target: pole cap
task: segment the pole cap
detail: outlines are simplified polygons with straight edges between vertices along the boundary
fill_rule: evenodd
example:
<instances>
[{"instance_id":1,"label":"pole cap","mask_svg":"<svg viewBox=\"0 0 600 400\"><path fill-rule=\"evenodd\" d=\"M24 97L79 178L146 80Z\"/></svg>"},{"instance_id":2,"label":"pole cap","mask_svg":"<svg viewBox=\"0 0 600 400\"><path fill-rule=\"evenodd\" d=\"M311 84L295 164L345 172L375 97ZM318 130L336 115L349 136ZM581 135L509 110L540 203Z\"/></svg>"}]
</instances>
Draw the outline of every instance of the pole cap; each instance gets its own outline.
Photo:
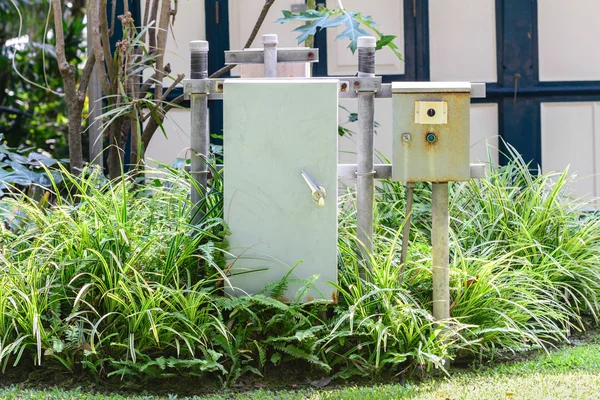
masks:
<instances>
[{"instance_id":1,"label":"pole cap","mask_svg":"<svg viewBox=\"0 0 600 400\"><path fill-rule=\"evenodd\" d=\"M278 38L277 34L264 34L266 35L262 35L262 41L263 45L277 45L278 43Z\"/></svg>"},{"instance_id":2,"label":"pole cap","mask_svg":"<svg viewBox=\"0 0 600 400\"><path fill-rule=\"evenodd\" d=\"M189 44L190 51L195 52L209 51L209 43L208 41L200 40L196 40L194 41L190 41Z\"/></svg>"},{"instance_id":3,"label":"pole cap","mask_svg":"<svg viewBox=\"0 0 600 400\"><path fill-rule=\"evenodd\" d=\"M376 40L374 37L370 36L362 36L357 38L357 46L360 48L375 48L376 46Z\"/></svg>"}]
</instances>

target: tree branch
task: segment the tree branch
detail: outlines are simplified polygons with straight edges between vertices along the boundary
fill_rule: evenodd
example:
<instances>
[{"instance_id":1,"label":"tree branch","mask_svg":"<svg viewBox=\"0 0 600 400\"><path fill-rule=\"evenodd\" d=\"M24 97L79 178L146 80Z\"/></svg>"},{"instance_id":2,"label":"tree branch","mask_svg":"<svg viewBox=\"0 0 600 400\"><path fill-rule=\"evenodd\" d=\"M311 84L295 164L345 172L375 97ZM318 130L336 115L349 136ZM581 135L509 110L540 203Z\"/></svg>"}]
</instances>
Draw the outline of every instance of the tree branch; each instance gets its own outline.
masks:
<instances>
[{"instance_id":1,"label":"tree branch","mask_svg":"<svg viewBox=\"0 0 600 400\"><path fill-rule=\"evenodd\" d=\"M156 97L161 99L162 93L162 83L164 75L163 66L164 68L164 58L166 50L166 46L168 35L169 20L171 7L170 6L171 0L161 0L160 18L159 19L157 37L157 51L158 53L155 62L156 83L155 88Z\"/></svg>"},{"instance_id":2,"label":"tree branch","mask_svg":"<svg viewBox=\"0 0 600 400\"><path fill-rule=\"evenodd\" d=\"M156 112L158 108L162 106L161 102L163 102L167 97L170 92L184 79L185 75L183 74L178 74L177 78L164 93L157 101L156 105L154 106L152 110L145 115L141 120L145 122L149 117L152 113Z\"/></svg>"},{"instance_id":3,"label":"tree branch","mask_svg":"<svg viewBox=\"0 0 600 400\"><path fill-rule=\"evenodd\" d=\"M164 110L155 118L150 119L145 127L141 138L142 142L143 148L146 149L154 133L161 123L162 124L167 113L173 108L184 101L184 95L180 95L168 104L164 106ZM245 44L244 48L249 48L253 43L272 5L274 4L275 0L265 0L265 2L253 29ZM211 74L209 78L217 78L230 71L237 65L228 65ZM144 93L141 90L140 93Z\"/></svg>"},{"instance_id":4,"label":"tree branch","mask_svg":"<svg viewBox=\"0 0 600 400\"><path fill-rule=\"evenodd\" d=\"M305 41L305 46L311 49L314 45L314 35L309 35L307 39ZM307 10L316 10L316 0L307 0ZM307 25L311 22L306 22Z\"/></svg>"},{"instance_id":5,"label":"tree branch","mask_svg":"<svg viewBox=\"0 0 600 400\"><path fill-rule=\"evenodd\" d=\"M148 28L149 39L148 44L149 42L149 48L150 54L154 54L156 47L156 29L157 21L156 21L158 13L158 4L160 0L153 0L152 5L151 12L148 20L148 24L152 23L152 27Z\"/></svg>"},{"instance_id":6,"label":"tree branch","mask_svg":"<svg viewBox=\"0 0 600 400\"><path fill-rule=\"evenodd\" d=\"M176 98L165 106L163 112L156 117L149 120L143 132L142 137L142 144L145 150L148 146L150 141L154 133L163 122L166 115L171 109L176 107L176 106L184 101L184 96L182 95Z\"/></svg>"},{"instance_id":7,"label":"tree branch","mask_svg":"<svg viewBox=\"0 0 600 400\"><path fill-rule=\"evenodd\" d=\"M150 6L151 0L146 0L145 5L143 17L142 26L141 24L142 29L148 26L148 22L150 10Z\"/></svg>"},{"instance_id":8,"label":"tree branch","mask_svg":"<svg viewBox=\"0 0 600 400\"><path fill-rule=\"evenodd\" d=\"M85 64L77 93L77 97L79 101L83 103L85 100L86 93L88 84L92 74L95 62L95 54L92 52Z\"/></svg>"},{"instance_id":9,"label":"tree branch","mask_svg":"<svg viewBox=\"0 0 600 400\"><path fill-rule=\"evenodd\" d=\"M209 76L209 78L216 78L220 77L230 71L238 65L236 64L230 64L223 67Z\"/></svg>"},{"instance_id":10,"label":"tree branch","mask_svg":"<svg viewBox=\"0 0 600 400\"><path fill-rule=\"evenodd\" d=\"M101 0L90 0L90 10L89 14L90 20L90 26L92 30L92 45L96 63L96 71L103 91L106 95L110 93L110 86L107 77L104 59L104 54L102 48L102 42L100 30L99 4L101 3Z\"/></svg>"},{"instance_id":11,"label":"tree branch","mask_svg":"<svg viewBox=\"0 0 600 400\"><path fill-rule=\"evenodd\" d=\"M265 0L265 2L253 29L243 49L250 47L254 41L267 15L269 11L275 0Z\"/></svg>"},{"instance_id":12,"label":"tree branch","mask_svg":"<svg viewBox=\"0 0 600 400\"><path fill-rule=\"evenodd\" d=\"M70 168L72 173L78 174L81 170L83 166L83 159L81 137L82 112L83 102L78 100L75 73L75 67L68 62L65 51L65 41L63 27L63 17L61 0L52 0L52 5L54 13L54 19L55 49L59 70L63 79L65 96L65 100L67 104L68 116L68 137Z\"/></svg>"},{"instance_id":13,"label":"tree branch","mask_svg":"<svg viewBox=\"0 0 600 400\"><path fill-rule=\"evenodd\" d=\"M67 103L74 101L76 101L76 91L75 68L74 66L70 65L66 58L65 47L65 41L63 27L63 20L61 0L52 0L52 4L54 13L54 20L55 28L54 30L56 43L55 48L58 65L64 83L66 99Z\"/></svg>"},{"instance_id":14,"label":"tree branch","mask_svg":"<svg viewBox=\"0 0 600 400\"><path fill-rule=\"evenodd\" d=\"M250 48L254 41L269 11L275 0L265 0L265 2L253 29L243 49ZM212 74L209 78L217 78L225 74L230 71L238 65L236 64L231 64L226 66L225 66Z\"/></svg>"},{"instance_id":15,"label":"tree branch","mask_svg":"<svg viewBox=\"0 0 600 400\"><path fill-rule=\"evenodd\" d=\"M111 9L111 25L109 31L109 36L113 37L111 36L114 34L116 19L116 0L112 0ZM127 1L125 1L125 4L127 4Z\"/></svg>"},{"instance_id":16,"label":"tree branch","mask_svg":"<svg viewBox=\"0 0 600 400\"><path fill-rule=\"evenodd\" d=\"M108 23L106 11L107 0L99 0L100 6L98 11L99 13L99 18L102 49L104 54L104 58L106 65L105 67L108 72L108 75L110 79L110 83L114 88L117 83L116 71L115 70L114 63L110 46ZM108 95L108 92L104 93Z\"/></svg>"}]
</instances>

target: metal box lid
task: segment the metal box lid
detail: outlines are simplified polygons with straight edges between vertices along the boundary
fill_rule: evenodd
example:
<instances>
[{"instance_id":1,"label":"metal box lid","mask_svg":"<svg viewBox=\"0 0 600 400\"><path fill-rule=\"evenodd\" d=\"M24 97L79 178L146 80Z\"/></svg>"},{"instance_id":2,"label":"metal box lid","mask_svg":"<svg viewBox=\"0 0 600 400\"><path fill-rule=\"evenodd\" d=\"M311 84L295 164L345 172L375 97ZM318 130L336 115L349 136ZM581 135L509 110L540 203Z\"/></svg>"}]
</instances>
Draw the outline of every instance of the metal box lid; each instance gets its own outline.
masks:
<instances>
[{"instance_id":1,"label":"metal box lid","mask_svg":"<svg viewBox=\"0 0 600 400\"><path fill-rule=\"evenodd\" d=\"M392 94L409 93L471 93L471 82L392 82Z\"/></svg>"}]
</instances>

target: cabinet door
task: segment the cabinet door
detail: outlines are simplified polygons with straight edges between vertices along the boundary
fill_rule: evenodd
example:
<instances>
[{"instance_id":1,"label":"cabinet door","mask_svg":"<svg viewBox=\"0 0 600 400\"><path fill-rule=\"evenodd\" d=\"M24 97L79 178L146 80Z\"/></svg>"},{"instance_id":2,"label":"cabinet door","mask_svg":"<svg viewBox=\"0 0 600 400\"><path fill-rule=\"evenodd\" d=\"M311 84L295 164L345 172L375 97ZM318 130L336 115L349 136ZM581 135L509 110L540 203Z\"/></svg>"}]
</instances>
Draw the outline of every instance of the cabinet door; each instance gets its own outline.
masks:
<instances>
[{"instance_id":1,"label":"cabinet door","mask_svg":"<svg viewBox=\"0 0 600 400\"><path fill-rule=\"evenodd\" d=\"M286 300L335 299L335 289L327 282L337 280L337 150L338 80L301 80L289 81L233 79L224 81L224 202L225 218L231 233L228 239L232 256L231 264L233 294L258 293L268 284L281 279L289 273L290 283L285 295ZM302 175L303 170L317 186L325 187L326 197L322 205L313 199L310 189ZM317 277L308 291L299 296L297 291L305 285L299 280L308 280Z\"/></svg>"}]
</instances>

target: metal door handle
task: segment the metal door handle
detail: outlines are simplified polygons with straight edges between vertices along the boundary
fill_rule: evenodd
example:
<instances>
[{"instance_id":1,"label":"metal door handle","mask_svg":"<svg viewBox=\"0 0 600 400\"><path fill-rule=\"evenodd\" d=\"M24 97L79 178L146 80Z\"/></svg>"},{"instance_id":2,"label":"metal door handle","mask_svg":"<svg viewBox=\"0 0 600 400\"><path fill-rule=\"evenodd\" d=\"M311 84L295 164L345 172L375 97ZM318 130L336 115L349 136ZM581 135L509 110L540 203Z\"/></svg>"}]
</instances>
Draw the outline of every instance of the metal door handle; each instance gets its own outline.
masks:
<instances>
[{"instance_id":1,"label":"metal door handle","mask_svg":"<svg viewBox=\"0 0 600 400\"><path fill-rule=\"evenodd\" d=\"M323 207L325 204L325 199L327 195L326 189L322 186L316 185L312 179L303 171L301 171L301 174L311 191L311 195L312 199L318 203L319 207Z\"/></svg>"}]
</instances>

